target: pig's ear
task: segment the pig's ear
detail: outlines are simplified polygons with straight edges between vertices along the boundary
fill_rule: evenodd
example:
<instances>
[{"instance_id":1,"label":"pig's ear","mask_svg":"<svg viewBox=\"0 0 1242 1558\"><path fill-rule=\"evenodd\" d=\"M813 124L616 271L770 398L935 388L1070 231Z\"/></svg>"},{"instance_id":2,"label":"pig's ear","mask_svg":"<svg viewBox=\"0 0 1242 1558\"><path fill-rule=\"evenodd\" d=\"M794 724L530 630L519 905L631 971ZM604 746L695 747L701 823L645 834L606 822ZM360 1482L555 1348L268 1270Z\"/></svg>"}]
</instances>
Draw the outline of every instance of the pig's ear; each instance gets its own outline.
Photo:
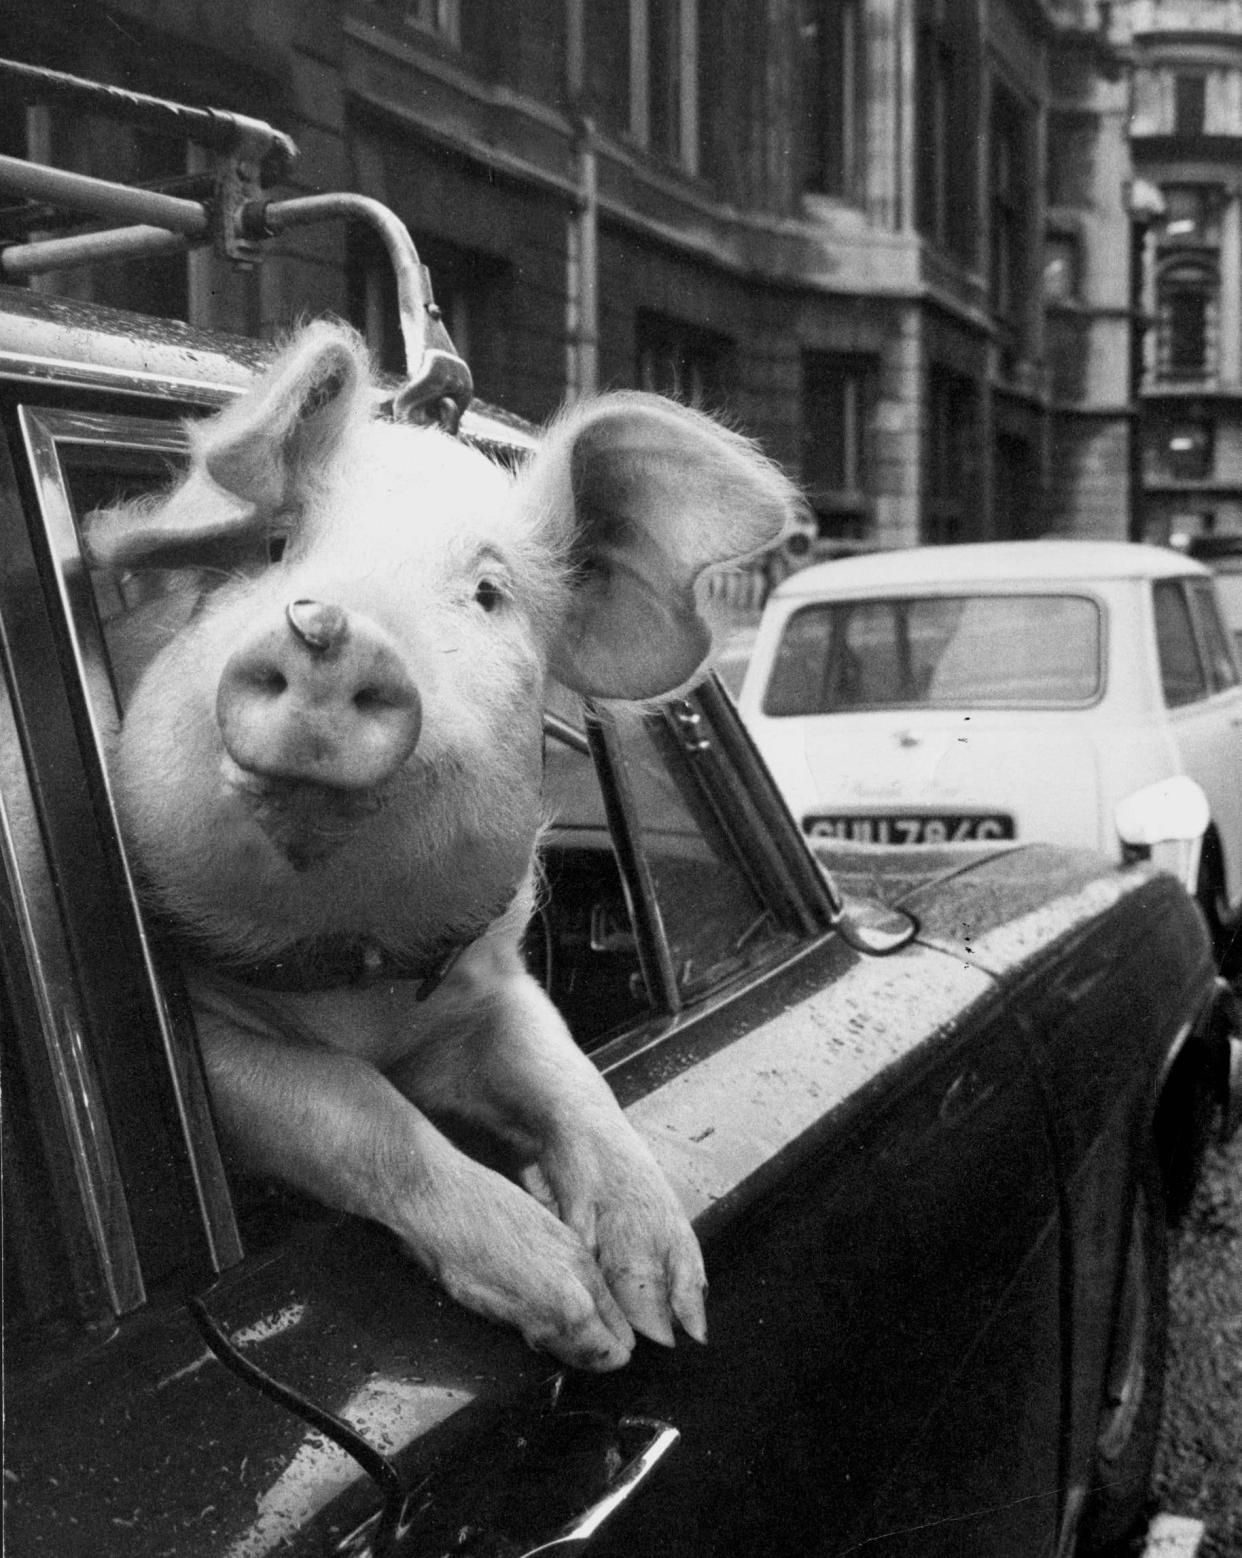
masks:
<instances>
[{"instance_id":1,"label":"pig's ear","mask_svg":"<svg viewBox=\"0 0 1242 1558\"><path fill-rule=\"evenodd\" d=\"M792 484L750 442L703 415L659 396L618 392L583 404L553 425L518 489L571 569L568 613L551 649L550 668L557 679L583 693L602 698L645 699L664 695L692 681L709 655L712 637L696 603L696 581L710 567L740 560L776 543L788 529L800 503Z\"/></svg>"},{"instance_id":2,"label":"pig's ear","mask_svg":"<svg viewBox=\"0 0 1242 1558\"><path fill-rule=\"evenodd\" d=\"M253 388L216 418L195 427L195 462L220 487L260 511L270 511L292 500L299 484L331 459L350 423L368 412L369 365L365 346L358 334L343 324L320 320L305 327L284 349Z\"/></svg>"},{"instance_id":3,"label":"pig's ear","mask_svg":"<svg viewBox=\"0 0 1242 1558\"><path fill-rule=\"evenodd\" d=\"M274 515L296 502L298 488L332 457L349 423L369 417L369 365L363 341L346 326L322 320L305 327L276 357L256 385L216 416L190 425L191 460L184 481L165 497L91 515L87 528L87 546L94 564L116 568L226 567Z\"/></svg>"}]
</instances>

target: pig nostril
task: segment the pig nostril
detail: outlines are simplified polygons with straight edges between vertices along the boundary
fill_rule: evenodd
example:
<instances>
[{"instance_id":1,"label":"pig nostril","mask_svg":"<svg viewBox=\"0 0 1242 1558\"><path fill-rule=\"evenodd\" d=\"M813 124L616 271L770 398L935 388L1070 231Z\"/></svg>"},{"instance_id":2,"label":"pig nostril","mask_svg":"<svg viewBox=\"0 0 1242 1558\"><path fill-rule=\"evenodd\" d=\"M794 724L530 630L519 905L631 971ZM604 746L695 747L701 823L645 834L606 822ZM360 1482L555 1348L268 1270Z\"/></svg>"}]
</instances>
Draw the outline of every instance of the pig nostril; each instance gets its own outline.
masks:
<instances>
[{"instance_id":1,"label":"pig nostril","mask_svg":"<svg viewBox=\"0 0 1242 1558\"><path fill-rule=\"evenodd\" d=\"M355 693L352 700L354 707L361 713L369 713L391 706L391 700L385 696L378 688L370 687L364 687Z\"/></svg>"},{"instance_id":2,"label":"pig nostril","mask_svg":"<svg viewBox=\"0 0 1242 1558\"><path fill-rule=\"evenodd\" d=\"M259 671L250 678L250 684L255 691L263 695L276 698L284 694L288 689L288 681L285 675L278 670Z\"/></svg>"}]
</instances>

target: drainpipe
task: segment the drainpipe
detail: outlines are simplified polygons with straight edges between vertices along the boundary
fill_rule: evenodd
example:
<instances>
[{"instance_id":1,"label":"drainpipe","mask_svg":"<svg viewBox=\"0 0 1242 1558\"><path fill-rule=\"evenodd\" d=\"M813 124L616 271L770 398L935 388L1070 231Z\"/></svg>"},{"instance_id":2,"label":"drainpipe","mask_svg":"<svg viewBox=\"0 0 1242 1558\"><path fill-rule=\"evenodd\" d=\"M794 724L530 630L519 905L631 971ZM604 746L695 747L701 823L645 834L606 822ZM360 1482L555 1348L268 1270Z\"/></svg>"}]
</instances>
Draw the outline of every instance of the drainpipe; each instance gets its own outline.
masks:
<instances>
[{"instance_id":1,"label":"drainpipe","mask_svg":"<svg viewBox=\"0 0 1242 1558\"><path fill-rule=\"evenodd\" d=\"M598 386L599 307L598 302L598 196L597 159L593 120L588 114L576 113L575 165L577 196L568 224L566 287L566 393L570 402L594 393ZM567 44L567 83L570 100L576 109L584 100L586 83L585 0L566 0Z\"/></svg>"},{"instance_id":2,"label":"drainpipe","mask_svg":"<svg viewBox=\"0 0 1242 1558\"><path fill-rule=\"evenodd\" d=\"M1128 431L1127 454L1128 507L1127 520L1128 539L1137 542L1145 540L1144 467L1143 433L1144 429L1142 390L1144 377L1145 337L1150 322L1147 248L1150 229L1164 212L1164 201L1159 189L1145 178L1133 177L1127 186L1126 201L1130 231L1129 276Z\"/></svg>"}]
</instances>

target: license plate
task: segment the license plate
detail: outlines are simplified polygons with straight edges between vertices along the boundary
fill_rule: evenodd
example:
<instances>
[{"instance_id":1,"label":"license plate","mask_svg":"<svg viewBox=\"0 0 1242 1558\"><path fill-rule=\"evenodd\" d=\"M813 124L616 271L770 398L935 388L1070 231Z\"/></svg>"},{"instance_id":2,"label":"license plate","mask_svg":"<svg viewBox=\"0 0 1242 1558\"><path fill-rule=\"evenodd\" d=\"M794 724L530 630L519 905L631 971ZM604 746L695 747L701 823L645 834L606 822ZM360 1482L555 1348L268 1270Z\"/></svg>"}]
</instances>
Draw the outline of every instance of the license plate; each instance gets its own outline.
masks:
<instances>
[{"instance_id":1,"label":"license plate","mask_svg":"<svg viewBox=\"0 0 1242 1558\"><path fill-rule=\"evenodd\" d=\"M907 845L1010 839L1014 837L1013 818L1007 815L966 813L930 815L814 815L804 818L804 829L809 837L859 843Z\"/></svg>"}]
</instances>

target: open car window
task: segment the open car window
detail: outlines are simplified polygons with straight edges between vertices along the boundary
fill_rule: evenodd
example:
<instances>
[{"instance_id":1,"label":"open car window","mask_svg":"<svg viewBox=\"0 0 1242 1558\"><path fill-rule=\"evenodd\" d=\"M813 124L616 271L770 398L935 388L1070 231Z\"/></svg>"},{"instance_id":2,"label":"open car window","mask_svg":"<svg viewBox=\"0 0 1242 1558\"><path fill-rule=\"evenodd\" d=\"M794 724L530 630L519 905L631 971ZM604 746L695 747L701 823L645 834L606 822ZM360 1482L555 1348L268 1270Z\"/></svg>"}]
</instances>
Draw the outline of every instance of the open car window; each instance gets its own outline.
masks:
<instances>
[{"instance_id":1,"label":"open car window","mask_svg":"<svg viewBox=\"0 0 1242 1558\"><path fill-rule=\"evenodd\" d=\"M26 1085L35 1093L56 1092L60 1118L49 1153L65 1153L80 1189L66 1223L84 1217L106 1309L124 1314L173 1273L209 1275L237 1261L241 1249L197 1052L175 991L157 973L159 955L145 933L132 877L121 849L104 759L106 734L118 711L102 624L117 604L105 589L98 599L82 546L81 519L94 508L162 486L183 456L185 436L175 423L20 406L17 419L27 457L4 517L8 572L2 605L16 752L30 793L32 824L23 824L9 862L9 890L22 904L40 905L39 858L53 885L58 937L49 922L32 926L25 955L10 956L8 997L20 999L30 970L40 1008L37 1024L52 1067L49 1075L38 1056L23 1056ZM6 798L22 794L19 784L6 782ZM47 961L60 940L65 957Z\"/></svg>"},{"instance_id":2,"label":"open car window","mask_svg":"<svg viewBox=\"0 0 1242 1558\"><path fill-rule=\"evenodd\" d=\"M602 1064L656 1040L680 1019L781 958L824 921L795 908L801 893L754 826L754 805L738 788L737 771L748 759L743 736L716 728L732 707L701 694L646 712L619 715L556 689L547 711L543 888L527 937L526 958L584 1048L599 1052ZM177 626L162 620L159 576L91 569L83 545L87 518L164 487L186 457L185 433L174 421L24 407L20 417L41 533L43 583L62 642L56 655L65 671L64 697L90 779L93 822L115 857L109 901L134 954L124 960L140 988L117 1006L117 1054L104 1056L92 1117L142 1139L147 1129L127 1050L143 1050L146 1064L168 1071L166 1105L179 1169L158 1205L142 1205L142 1185L158 1182L121 1143L101 1170L108 1204L118 1209L115 1256L122 1286L104 1300L118 1314L143 1302L145 1276L178 1268L187 1252L174 1233L186 1211L202 1228L191 1253L209 1269L222 1270L240 1258L239 1204L247 1243L266 1242L280 1233L261 1198L237 1201L219 1156L189 1008L174 965L146 928L120 842L103 756L141 666L123 664L111 653L112 628L133 612L152 613L157 635ZM26 1268L35 1273L28 1309L35 1315L62 1259L54 1241L34 1239L22 1250ZM42 1183L37 1152L6 1138L6 1154ZM77 1058L91 1064L92 1012L74 1027ZM130 1232L119 1214L136 1201L139 1228ZM148 1247L158 1233L168 1243L157 1261ZM145 1026L123 1023L141 1005ZM72 867L60 866L62 876L76 893Z\"/></svg>"},{"instance_id":3,"label":"open car window","mask_svg":"<svg viewBox=\"0 0 1242 1558\"><path fill-rule=\"evenodd\" d=\"M545 773L545 804L550 821L540 849L544 892L528 941L528 958L580 1044L589 1049L634 1025L684 1010L787 948L791 933L752 869L701 767L719 761L708 716L689 699L643 713L594 710L557 688L551 701Z\"/></svg>"}]
</instances>

